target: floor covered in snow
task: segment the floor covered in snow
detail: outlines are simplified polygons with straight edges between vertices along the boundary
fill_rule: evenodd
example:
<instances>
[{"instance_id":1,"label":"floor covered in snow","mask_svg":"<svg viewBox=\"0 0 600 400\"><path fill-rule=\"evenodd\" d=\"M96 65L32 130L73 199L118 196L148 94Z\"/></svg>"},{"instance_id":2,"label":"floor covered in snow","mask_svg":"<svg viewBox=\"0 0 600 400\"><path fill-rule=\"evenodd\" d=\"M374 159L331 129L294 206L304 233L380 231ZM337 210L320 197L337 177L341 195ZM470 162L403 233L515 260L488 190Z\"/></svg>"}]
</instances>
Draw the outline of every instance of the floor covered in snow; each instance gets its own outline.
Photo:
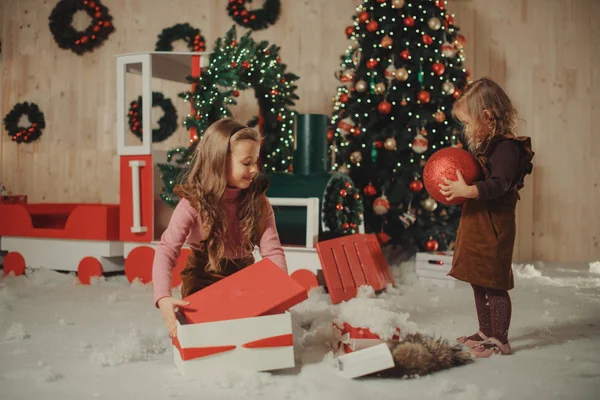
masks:
<instances>
[{"instance_id":1,"label":"floor covered in snow","mask_svg":"<svg viewBox=\"0 0 600 400\"><path fill-rule=\"evenodd\" d=\"M27 277L0 277L0 398L4 400L31 399L159 399L184 398L222 399L426 399L600 399L600 275L585 269L536 266L515 266L516 288L511 292L513 311L510 339L515 354L507 357L497 356L423 377L410 379L363 378L351 381L338 376L327 342L331 340L331 319L340 312L339 306L332 306L327 295L316 289L308 300L292 309L298 362L296 369L272 373L254 373L236 370L235 365L230 372L208 374L200 379L186 379L180 376L174 364L171 346L160 314L152 305L151 287L128 283L123 275L97 281L93 286L78 285L73 276L46 270L32 271ZM403 330L414 330L452 340L459 335L475 333L477 326L471 288L463 284L453 289L422 287L415 279L413 263L407 262L392 268L399 285L376 298L366 297L354 301L355 315L380 307L395 311Z\"/></svg>"}]
</instances>

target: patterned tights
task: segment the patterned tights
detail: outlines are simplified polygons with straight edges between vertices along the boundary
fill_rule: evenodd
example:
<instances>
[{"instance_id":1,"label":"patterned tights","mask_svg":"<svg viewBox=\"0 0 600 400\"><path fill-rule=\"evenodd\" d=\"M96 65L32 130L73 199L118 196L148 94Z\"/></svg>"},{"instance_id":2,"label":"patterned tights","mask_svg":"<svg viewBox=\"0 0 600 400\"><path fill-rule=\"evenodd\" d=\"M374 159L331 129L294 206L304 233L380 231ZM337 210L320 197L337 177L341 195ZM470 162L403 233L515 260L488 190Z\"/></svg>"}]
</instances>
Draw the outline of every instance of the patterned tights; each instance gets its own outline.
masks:
<instances>
[{"instance_id":1,"label":"patterned tights","mask_svg":"<svg viewBox=\"0 0 600 400\"><path fill-rule=\"evenodd\" d=\"M472 285L474 292L475 302L479 323L479 328L482 333L489 337L494 337L504 344L508 342L508 334L510 323L512 310L510 297L508 291L493 289ZM477 333L468 338L475 340L482 340Z\"/></svg>"}]
</instances>

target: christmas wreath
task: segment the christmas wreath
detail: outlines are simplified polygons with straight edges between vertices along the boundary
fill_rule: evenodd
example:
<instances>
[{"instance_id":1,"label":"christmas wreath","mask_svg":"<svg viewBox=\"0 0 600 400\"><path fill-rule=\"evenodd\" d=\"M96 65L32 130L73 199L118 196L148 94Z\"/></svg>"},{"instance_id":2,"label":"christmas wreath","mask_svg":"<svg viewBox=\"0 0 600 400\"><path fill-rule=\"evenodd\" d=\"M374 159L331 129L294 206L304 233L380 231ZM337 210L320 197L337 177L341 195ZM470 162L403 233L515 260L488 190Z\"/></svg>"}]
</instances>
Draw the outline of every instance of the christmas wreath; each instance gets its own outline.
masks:
<instances>
[{"instance_id":1,"label":"christmas wreath","mask_svg":"<svg viewBox=\"0 0 600 400\"><path fill-rule=\"evenodd\" d=\"M163 94L159 92L152 92L152 107L158 106L163 110L164 114L158 122L158 128L152 130L152 142L160 142L165 140L172 135L177 128L177 112L172 102L169 98L165 98ZM137 100L131 102L128 114L128 121L130 130L139 138L141 139L143 134L142 123L142 97L140 96Z\"/></svg>"},{"instance_id":2,"label":"christmas wreath","mask_svg":"<svg viewBox=\"0 0 600 400\"><path fill-rule=\"evenodd\" d=\"M349 176L343 173L335 173L331 178L326 186L323 204L323 216L326 226L333 232L338 235L347 235L357 233L362 220L363 206L359 188L356 187Z\"/></svg>"},{"instance_id":3,"label":"christmas wreath","mask_svg":"<svg viewBox=\"0 0 600 400\"><path fill-rule=\"evenodd\" d=\"M16 104L10 112L4 117L4 126L9 136L18 143L24 142L29 143L41 137L42 131L45 127L45 121L43 113L39 109L37 104L25 102ZM23 127L19 126L19 121L23 115L27 115L28 118L31 124L29 127Z\"/></svg>"},{"instance_id":4,"label":"christmas wreath","mask_svg":"<svg viewBox=\"0 0 600 400\"><path fill-rule=\"evenodd\" d=\"M233 18L235 22L244 27L253 30L259 30L264 29L276 22L280 15L281 5L280 0L265 0L263 8L249 11L245 8L245 3L251 3L253 0L229 0L227 8L229 15Z\"/></svg>"},{"instance_id":5,"label":"christmas wreath","mask_svg":"<svg viewBox=\"0 0 600 400\"><path fill-rule=\"evenodd\" d=\"M230 105L237 105L236 99L243 90L253 87L260 111L261 133L264 139L260 157L266 172L291 172L293 158L295 113L291 108L297 98L295 81L300 77L286 71L287 66L281 62L278 47L265 41L256 42L248 32L237 41L235 25L224 36L216 41L206 70L197 78L190 78L193 89L180 94L181 98L191 103L194 111L184 119L184 126L194 134L190 134L194 139L189 147L180 147L167 152L167 163L158 165L165 185L161 198L169 205L175 206L180 198L171 191L181 178L199 140L210 125L221 118L231 117Z\"/></svg>"},{"instance_id":6,"label":"christmas wreath","mask_svg":"<svg viewBox=\"0 0 600 400\"><path fill-rule=\"evenodd\" d=\"M108 14L108 9L97 0L60 0L53 10L49 18L49 27L58 46L64 49L70 49L79 55L81 55L87 51L92 51L101 45L114 30L112 22L112 17ZM72 25L73 16L78 11L85 11L92 19L92 23L82 32L75 29Z\"/></svg>"},{"instance_id":7,"label":"christmas wreath","mask_svg":"<svg viewBox=\"0 0 600 400\"><path fill-rule=\"evenodd\" d=\"M199 52L205 51L205 39L201 34L200 30L191 26L187 23L177 24L171 27L165 29L159 34L157 43L156 44L156 51L173 51L172 43L177 40L184 40L187 44L190 51Z\"/></svg>"}]
</instances>

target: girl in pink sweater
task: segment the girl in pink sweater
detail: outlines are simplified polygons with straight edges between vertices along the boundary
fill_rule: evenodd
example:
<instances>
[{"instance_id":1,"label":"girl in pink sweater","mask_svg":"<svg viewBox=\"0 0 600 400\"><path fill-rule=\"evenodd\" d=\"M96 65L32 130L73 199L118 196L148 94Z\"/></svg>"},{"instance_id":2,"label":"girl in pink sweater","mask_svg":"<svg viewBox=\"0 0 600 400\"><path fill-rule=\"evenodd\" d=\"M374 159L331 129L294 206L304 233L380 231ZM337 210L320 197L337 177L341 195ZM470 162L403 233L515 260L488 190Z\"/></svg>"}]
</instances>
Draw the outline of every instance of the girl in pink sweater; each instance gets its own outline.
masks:
<instances>
[{"instance_id":1,"label":"girl in pink sweater","mask_svg":"<svg viewBox=\"0 0 600 400\"><path fill-rule=\"evenodd\" d=\"M192 250L185 267L181 273L182 283L182 299L201 289L254 263L253 250L255 245L259 245L261 257L269 259L287 272L286 261L276 228L273 210L265 194L269 181L259 173L260 134L256 131L229 119L221 119L210 126L197 146L184 184L176 186L175 191L181 198L157 247L153 265L153 283L154 301L161 311L171 337L176 336L175 306L185 307L189 302L171 298L171 275L183 244L187 242Z\"/></svg>"}]
</instances>

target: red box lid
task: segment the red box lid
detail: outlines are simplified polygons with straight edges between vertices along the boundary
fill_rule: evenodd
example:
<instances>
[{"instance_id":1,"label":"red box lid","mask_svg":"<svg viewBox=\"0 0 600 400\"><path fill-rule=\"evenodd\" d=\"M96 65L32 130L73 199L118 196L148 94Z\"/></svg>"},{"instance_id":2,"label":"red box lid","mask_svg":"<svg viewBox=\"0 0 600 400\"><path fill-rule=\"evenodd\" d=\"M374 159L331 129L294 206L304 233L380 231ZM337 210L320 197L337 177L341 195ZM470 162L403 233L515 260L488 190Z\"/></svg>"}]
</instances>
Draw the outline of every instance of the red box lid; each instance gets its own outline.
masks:
<instances>
[{"instance_id":1,"label":"red box lid","mask_svg":"<svg viewBox=\"0 0 600 400\"><path fill-rule=\"evenodd\" d=\"M263 259L185 298L184 301L189 301L190 305L181 310L188 323L200 323L245 318L282 313L297 304L307 299L307 291L284 271L271 261L267 259Z\"/></svg>"}]
</instances>

